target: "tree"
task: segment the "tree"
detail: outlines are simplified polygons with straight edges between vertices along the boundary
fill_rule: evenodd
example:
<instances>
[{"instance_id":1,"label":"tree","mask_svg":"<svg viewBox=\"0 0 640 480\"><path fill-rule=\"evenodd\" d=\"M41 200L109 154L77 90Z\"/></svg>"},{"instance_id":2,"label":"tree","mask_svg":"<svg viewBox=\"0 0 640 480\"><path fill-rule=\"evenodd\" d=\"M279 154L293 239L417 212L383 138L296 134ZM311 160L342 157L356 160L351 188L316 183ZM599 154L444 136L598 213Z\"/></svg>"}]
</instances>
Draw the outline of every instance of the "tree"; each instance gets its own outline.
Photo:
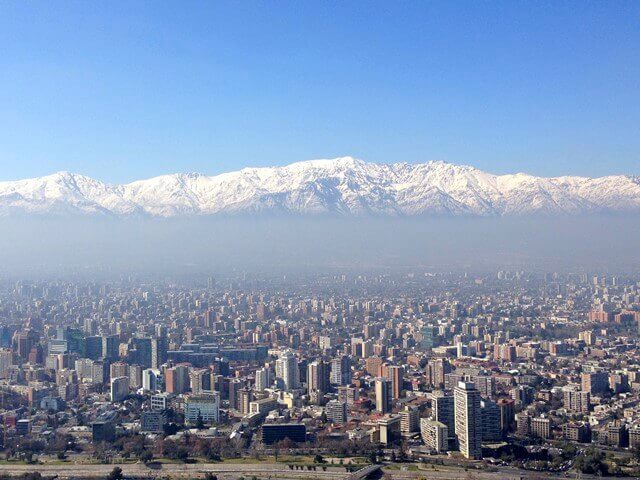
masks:
<instances>
[{"instance_id":1,"label":"tree","mask_svg":"<svg viewBox=\"0 0 640 480\"><path fill-rule=\"evenodd\" d=\"M149 450L148 449L143 451L139 458L142 461L146 464L152 461L153 459L153 453Z\"/></svg>"},{"instance_id":2,"label":"tree","mask_svg":"<svg viewBox=\"0 0 640 480\"><path fill-rule=\"evenodd\" d=\"M114 467L107 477L107 480L122 480L124 477L122 470L120 467Z\"/></svg>"},{"instance_id":3,"label":"tree","mask_svg":"<svg viewBox=\"0 0 640 480\"><path fill-rule=\"evenodd\" d=\"M609 472L608 465L604 462L605 457L604 452L592 449L580 455L575 459L574 467L581 472L587 474L607 475Z\"/></svg>"},{"instance_id":4,"label":"tree","mask_svg":"<svg viewBox=\"0 0 640 480\"><path fill-rule=\"evenodd\" d=\"M202 416L199 414L198 414L195 427L199 430L204 429L205 426L204 423Z\"/></svg>"}]
</instances>

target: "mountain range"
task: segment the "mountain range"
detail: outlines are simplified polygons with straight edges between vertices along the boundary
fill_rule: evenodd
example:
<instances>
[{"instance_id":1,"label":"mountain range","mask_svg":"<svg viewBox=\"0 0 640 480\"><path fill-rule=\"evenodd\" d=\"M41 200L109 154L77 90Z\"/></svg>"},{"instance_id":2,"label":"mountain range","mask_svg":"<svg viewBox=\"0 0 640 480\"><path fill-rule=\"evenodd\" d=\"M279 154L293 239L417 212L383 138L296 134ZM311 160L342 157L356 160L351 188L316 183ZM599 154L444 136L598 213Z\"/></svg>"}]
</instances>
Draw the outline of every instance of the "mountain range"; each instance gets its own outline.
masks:
<instances>
[{"instance_id":1,"label":"mountain range","mask_svg":"<svg viewBox=\"0 0 640 480\"><path fill-rule=\"evenodd\" d=\"M545 178L522 173L497 175L470 167L435 161L419 164L376 164L349 157L327 160L311 160L273 168L249 168L213 176L197 174L171 174L121 185L109 184L81 175L63 172L32 179L0 182L0 216L48 214L67 215L151 216L166 217L226 214L257 214L266 213L304 215L329 214L343 216L518 216L534 214L550 215L607 212L640 212L640 177L618 175L595 178L572 176Z\"/></svg>"}]
</instances>

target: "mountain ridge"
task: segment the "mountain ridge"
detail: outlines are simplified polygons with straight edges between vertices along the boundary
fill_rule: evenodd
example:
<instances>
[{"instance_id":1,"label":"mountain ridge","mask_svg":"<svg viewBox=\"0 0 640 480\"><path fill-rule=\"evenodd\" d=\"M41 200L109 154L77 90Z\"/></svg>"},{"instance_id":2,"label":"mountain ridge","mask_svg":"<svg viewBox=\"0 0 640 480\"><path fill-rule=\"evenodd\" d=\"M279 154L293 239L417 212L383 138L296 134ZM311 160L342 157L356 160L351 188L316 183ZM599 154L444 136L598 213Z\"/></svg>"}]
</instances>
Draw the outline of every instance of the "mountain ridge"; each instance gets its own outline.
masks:
<instances>
[{"instance_id":1,"label":"mountain ridge","mask_svg":"<svg viewBox=\"0 0 640 480\"><path fill-rule=\"evenodd\" d=\"M621 175L598 177L565 176L555 177L538 177L524 173L494 175L471 166L435 161L418 164L401 163L385 164L368 163L352 157L340 157L333 159L306 160L279 167L250 167L213 176L196 173L179 173L163 175L124 184L108 184L83 175L63 171L37 178L0 182L0 216L23 214L146 216L170 217L227 214L261 214L266 212L298 215L381 216L518 216L534 214L550 215L607 212L640 212L640 177Z\"/></svg>"}]
</instances>

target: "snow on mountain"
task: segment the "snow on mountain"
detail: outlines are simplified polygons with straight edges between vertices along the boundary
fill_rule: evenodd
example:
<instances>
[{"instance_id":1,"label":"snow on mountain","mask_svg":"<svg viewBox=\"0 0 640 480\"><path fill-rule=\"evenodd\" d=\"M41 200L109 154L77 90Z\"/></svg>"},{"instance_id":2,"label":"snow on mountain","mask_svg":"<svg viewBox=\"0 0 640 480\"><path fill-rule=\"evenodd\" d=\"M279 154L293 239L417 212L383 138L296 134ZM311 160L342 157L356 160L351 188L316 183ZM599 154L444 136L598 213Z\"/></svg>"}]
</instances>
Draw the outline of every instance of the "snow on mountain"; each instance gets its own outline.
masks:
<instances>
[{"instance_id":1,"label":"snow on mountain","mask_svg":"<svg viewBox=\"0 0 640 480\"><path fill-rule=\"evenodd\" d=\"M414 165L405 163L389 164L373 164L349 157L328 160L312 160L275 168L249 168L214 176L195 174L166 175L122 185L109 185L85 176L62 172L39 178L16 181L0 182L0 215L25 214L146 215L163 217L264 212L288 214L388 215L401 216L429 215L450 216L490 216L544 214L548 215L601 212L640 212L640 178L628 176L543 178L525 174L493 175L468 166L462 166L436 161Z\"/></svg>"}]
</instances>

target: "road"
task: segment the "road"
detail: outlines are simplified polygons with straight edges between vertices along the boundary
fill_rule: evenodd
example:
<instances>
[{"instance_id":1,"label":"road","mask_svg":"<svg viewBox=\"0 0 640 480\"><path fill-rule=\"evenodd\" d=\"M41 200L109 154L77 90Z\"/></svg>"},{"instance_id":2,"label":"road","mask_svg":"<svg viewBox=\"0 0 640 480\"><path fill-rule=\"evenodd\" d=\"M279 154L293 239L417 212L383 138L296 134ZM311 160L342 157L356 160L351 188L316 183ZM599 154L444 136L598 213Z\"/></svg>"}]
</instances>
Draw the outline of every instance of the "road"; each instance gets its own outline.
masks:
<instances>
[{"instance_id":1,"label":"road","mask_svg":"<svg viewBox=\"0 0 640 480\"><path fill-rule=\"evenodd\" d=\"M262 480L290 479L295 480L307 479L328 480L347 480L350 474L342 467L334 467L328 466L326 472L319 468L315 471L303 470L290 470L286 464L262 463L214 463L210 464L163 464L154 469L141 464L119 464L125 476L155 478L203 478L206 472L214 473L220 480L236 480L243 476L247 480L254 476ZM428 467L420 470L405 470L387 467L382 467L385 478L404 480L414 480L422 477L428 480L555 480L576 478L575 474L550 474L524 471L503 466L496 472L439 467L435 470ZM18 465L0 464L0 474L16 475L36 471L48 476L58 475L60 479L79 478L105 478L116 465L76 464L68 464ZM589 475L582 475L583 480L597 478ZM599 480L607 478L612 480L616 477L598 477Z\"/></svg>"},{"instance_id":2,"label":"road","mask_svg":"<svg viewBox=\"0 0 640 480\"><path fill-rule=\"evenodd\" d=\"M58 475L60 479L77 478L105 478L116 465L122 468L125 477L149 477L194 478L203 477L207 471L216 474L219 479L237 479L242 476L249 478L255 476L263 480L274 479L298 479L341 480L346 479L349 475L343 467L327 467L327 472L319 468L315 471L301 470L290 470L287 465L266 463L215 463L213 464L166 464L158 465L158 468L150 468L143 464L129 464L107 465L92 464L88 465L78 464L68 464L18 465L4 464L0 465L0 474L19 475L23 473L36 471L48 476Z\"/></svg>"}]
</instances>

